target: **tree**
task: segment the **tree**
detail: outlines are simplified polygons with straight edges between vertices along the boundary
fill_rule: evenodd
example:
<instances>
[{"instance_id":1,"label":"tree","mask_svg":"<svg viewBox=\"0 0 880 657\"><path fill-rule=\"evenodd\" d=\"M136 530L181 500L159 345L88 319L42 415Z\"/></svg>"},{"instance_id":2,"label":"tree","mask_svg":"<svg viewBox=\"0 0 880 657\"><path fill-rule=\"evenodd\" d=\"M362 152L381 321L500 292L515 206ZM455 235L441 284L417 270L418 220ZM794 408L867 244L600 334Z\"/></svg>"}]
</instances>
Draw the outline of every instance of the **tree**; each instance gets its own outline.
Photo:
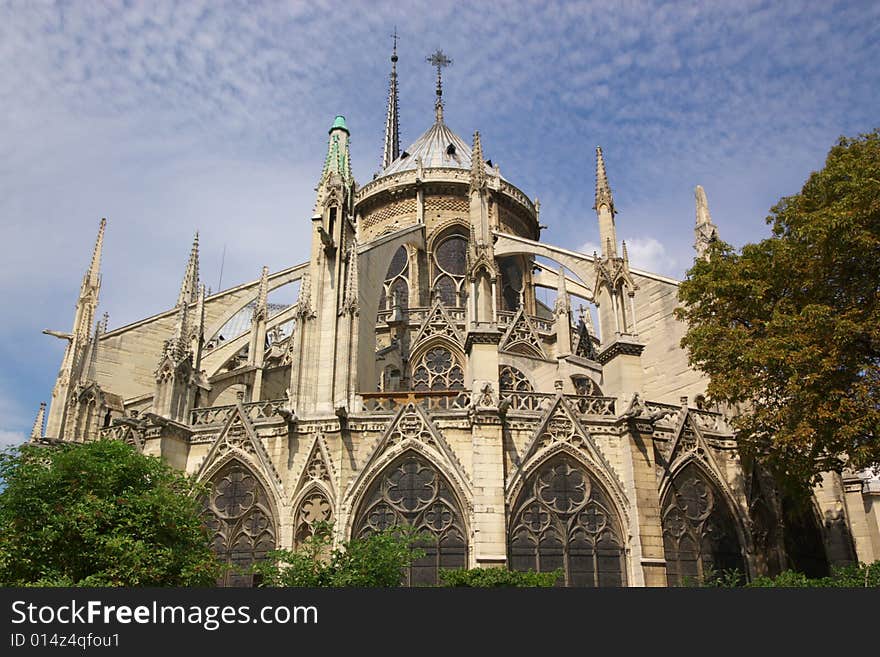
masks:
<instances>
[{"instance_id":1,"label":"tree","mask_svg":"<svg viewBox=\"0 0 880 657\"><path fill-rule=\"evenodd\" d=\"M854 139L841 138L829 153L823 170L812 173L800 193L780 200L767 219L773 235L756 244L747 244L739 253L720 240L711 247L708 260L697 260L680 287L678 316L690 324L681 346L689 350L690 363L709 375L708 396L733 408L735 425L746 452L761 459L783 482L815 483L822 471L839 471L843 466L859 469L880 463L878 427L880 420L880 134L877 130Z\"/></svg>"},{"instance_id":2,"label":"tree","mask_svg":"<svg viewBox=\"0 0 880 657\"><path fill-rule=\"evenodd\" d=\"M52 446L26 445L0 454L0 480L6 484L0 495L0 586L209 586L215 583L220 570L210 546L210 538L200 518L199 489L191 478L171 468L157 458L143 455L121 441L100 440L92 443L64 443Z\"/></svg>"}]
</instances>

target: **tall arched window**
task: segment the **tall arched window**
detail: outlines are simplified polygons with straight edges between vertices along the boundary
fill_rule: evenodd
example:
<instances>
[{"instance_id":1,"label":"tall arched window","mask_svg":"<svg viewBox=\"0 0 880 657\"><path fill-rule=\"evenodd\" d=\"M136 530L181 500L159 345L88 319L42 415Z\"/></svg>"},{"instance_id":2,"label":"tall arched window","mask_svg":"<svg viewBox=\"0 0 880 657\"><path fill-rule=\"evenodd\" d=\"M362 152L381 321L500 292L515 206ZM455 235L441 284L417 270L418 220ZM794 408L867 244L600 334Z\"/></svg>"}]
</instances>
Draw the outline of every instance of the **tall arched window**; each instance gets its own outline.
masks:
<instances>
[{"instance_id":1,"label":"tall arched window","mask_svg":"<svg viewBox=\"0 0 880 657\"><path fill-rule=\"evenodd\" d=\"M520 256L513 256L499 259L499 264L501 272L502 284L502 295L504 310L511 311L515 311L521 304L521 297L523 289L523 278L521 260Z\"/></svg>"},{"instance_id":2,"label":"tall arched window","mask_svg":"<svg viewBox=\"0 0 880 657\"><path fill-rule=\"evenodd\" d=\"M746 575L744 564L733 517L719 490L695 464L689 463L674 477L661 503L661 514L664 547L667 566L667 580L670 587L686 584L688 580L702 581L712 572L735 569Z\"/></svg>"},{"instance_id":3,"label":"tall arched window","mask_svg":"<svg viewBox=\"0 0 880 657\"><path fill-rule=\"evenodd\" d=\"M463 368L451 350L442 346L435 346L424 352L417 360L412 368L412 388L417 391L428 391L459 390L464 388L464 382Z\"/></svg>"},{"instance_id":4,"label":"tall arched window","mask_svg":"<svg viewBox=\"0 0 880 657\"><path fill-rule=\"evenodd\" d=\"M396 251L389 265L380 296L379 311L391 309L396 294L402 309L408 308L409 302L409 260L408 253L405 247L401 246Z\"/></svg>"},{"instance_id":5,"label":"tall arched window","mask_svg":"<svg viewBox=\"0 0 880 657\"><path fill-rule=\"evenodd\" d=\"M432 288L437 293L444 304L451 307L459 307L464 305L463 287L467 255L467 240L465 236L457 233L453 233L442 238L435 244L433 252L433 263Z\"/></svg>"},{"instance_id":6,"label":"tall arched window","mask_svg":"<svg viewBox=\"0 0 880 657\"><path fill-rule=\"evenodd\" d=\"M467 566L467 540L462 511L448 481L426 458L415 452L406 452L383 470L370 486L357 514L353 535L363 536L395 526L409 525L420 531L431 535L434 539L419 545L427 553L406 571L404 580L407 585L433 585L437 583L439 568L462 568Z\"/></svg>"},{"instance_id":7,"label":"tall arched window","mask_svg":"<svg viewBox=\"0 0 880 657\"><path fill-rule=\"evenodd\" d=\"M254 577L242 572L255 562L265 559L267 553L276 548L276 526L266 490L254 474L240 461L233 459L224 465L210 480L209 492L204 502L204 516L207 527L214 533L213 548L221 563L233 566L223 577L219 584L223 586L252 586Z\"/></svg>"},{"instance_id":8,"label":"tall arched window","mask_svg":"<svg viewBox=\"0 0 880 657\"><path fill-rule=\"evenodd\" d=\"M528 478L514 508L509 539L509 563L513 570L546 572L562 568L566 586L622 586L626 584L625 567L625 553L620 520L600 483L574 458L563 454L550 459Z\"/></svg>"}]
</instances>

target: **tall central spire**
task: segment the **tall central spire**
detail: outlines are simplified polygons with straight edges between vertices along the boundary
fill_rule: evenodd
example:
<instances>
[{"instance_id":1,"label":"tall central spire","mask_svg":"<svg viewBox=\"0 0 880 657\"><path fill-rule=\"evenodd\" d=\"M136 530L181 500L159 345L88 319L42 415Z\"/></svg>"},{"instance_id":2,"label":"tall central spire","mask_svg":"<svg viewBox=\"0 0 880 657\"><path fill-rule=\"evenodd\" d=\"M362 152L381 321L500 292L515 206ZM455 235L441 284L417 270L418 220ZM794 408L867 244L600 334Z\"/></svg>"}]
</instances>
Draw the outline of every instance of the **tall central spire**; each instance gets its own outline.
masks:
<instances>
[{"instance_id":1,"label":"tall central spire","mask_svg":"<svg viewBox=\"0 0 880 657\"><path fill-rule=\"evenodd\" d=\"M443 123L442 81L442 68L450 65L454 62L446 56L440 49L425 59L432 65L437 68L437 81L436 92L437 98L435 102L435 115L436 123Z\"/></svg>"},{"instance_id":2,"label":"tall central spire","mask_svg":"<svg viewBox=\"0 0 880 657\"><path fill-rule=\"evenodd\" d=\"M400 153L399 134L398 95L396 64L398 60L397 51L397 42L398 36L395 29L393 37L393 50L391 58L392 65L391 70L384 142L382 165L383 169L387 168L391 163L397 159Z\"/></svg>"}]
</instances>

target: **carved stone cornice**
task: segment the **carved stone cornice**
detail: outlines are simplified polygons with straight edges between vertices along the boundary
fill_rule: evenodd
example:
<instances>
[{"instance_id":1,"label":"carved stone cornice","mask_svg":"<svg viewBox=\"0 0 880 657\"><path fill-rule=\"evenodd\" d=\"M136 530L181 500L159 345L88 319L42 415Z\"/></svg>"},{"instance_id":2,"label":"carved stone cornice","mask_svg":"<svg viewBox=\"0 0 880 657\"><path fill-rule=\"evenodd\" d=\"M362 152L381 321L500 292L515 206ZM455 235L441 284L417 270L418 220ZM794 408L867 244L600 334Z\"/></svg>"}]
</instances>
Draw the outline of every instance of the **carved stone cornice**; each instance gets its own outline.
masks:
<instances>
[{"instance_id":1,"label":"carved stone cornice","mask_svg":"<svg viewBox=\"0 0 880 657\"><path fill-rule=\"evenodd\" d=\"M466 353L470 352L471 348L473 344L489 344L498 345L503 337L501 332L494 328L488 329L470 329L467 334L465 341L465 349Z\"/></svg>"},{"instance_id":2,"label":"carved stone cornice","mask_svg":"<svg viewBox=\"0 0 880 657\"><path fill-rule=\"evenodd\" d=\"M638 342L618 339L603 350L597 356L597 361L603 365L606 364L619 355L623 355L640 356L645 348L644 344Z\"/></svg>"}]
</instances>

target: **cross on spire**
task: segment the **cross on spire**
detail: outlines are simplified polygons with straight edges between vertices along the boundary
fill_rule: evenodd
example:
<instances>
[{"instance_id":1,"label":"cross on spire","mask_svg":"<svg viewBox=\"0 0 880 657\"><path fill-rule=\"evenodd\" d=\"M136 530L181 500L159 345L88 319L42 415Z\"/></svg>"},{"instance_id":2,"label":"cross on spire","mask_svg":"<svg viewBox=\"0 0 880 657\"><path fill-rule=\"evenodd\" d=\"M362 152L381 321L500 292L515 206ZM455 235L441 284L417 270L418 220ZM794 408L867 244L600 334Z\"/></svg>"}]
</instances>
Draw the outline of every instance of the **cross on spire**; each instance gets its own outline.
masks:
<instances>
[{"instance_id":1,"label":"cross on spire","mask_svg":"<svg viewBox=\"0 0 880 657\"><path fill-rule=\"evenodd\" d=\"M437 51L426 58L426 61L437 69L437 84L436 91L437 99L435 103L435 114L437 123L443 123L442 84L442 68L449 66L454 62L446 56L440 48Z\"/></svg>"}]
</instances>

